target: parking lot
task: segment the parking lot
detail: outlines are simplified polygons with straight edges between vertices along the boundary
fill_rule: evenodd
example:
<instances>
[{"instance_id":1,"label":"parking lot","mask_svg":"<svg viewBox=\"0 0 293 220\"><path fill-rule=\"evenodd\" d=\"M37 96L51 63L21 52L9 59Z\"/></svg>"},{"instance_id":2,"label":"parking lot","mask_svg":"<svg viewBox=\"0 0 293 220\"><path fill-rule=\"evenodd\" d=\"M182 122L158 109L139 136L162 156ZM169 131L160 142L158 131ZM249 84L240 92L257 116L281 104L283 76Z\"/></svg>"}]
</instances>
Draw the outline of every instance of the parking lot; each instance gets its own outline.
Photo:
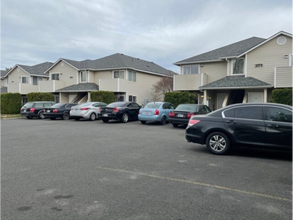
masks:
<instances>
[{"instance_id":1,"label":"parking lot","mask_svg":"<svg viewBox=\"0 0 293 220\"><path fill-rule=\"evenodd\" d=\"M45 219L68 219L72 220L89 219L125 219L130 220L167 219L181 220L190 219L280 219L284 220L292 218L292 155L267 152L242 151L223 156L217 156L209 153L205 146L187 143L185 139L183 127L175 128L170 125L149 124L143 125L138 121L126 123L114 122L104 123L100 121L75 121L28 119L21 118L1 120L1 126L2 216L3 220L14 219L36 220Z\"/></svg>"}]
</instances>

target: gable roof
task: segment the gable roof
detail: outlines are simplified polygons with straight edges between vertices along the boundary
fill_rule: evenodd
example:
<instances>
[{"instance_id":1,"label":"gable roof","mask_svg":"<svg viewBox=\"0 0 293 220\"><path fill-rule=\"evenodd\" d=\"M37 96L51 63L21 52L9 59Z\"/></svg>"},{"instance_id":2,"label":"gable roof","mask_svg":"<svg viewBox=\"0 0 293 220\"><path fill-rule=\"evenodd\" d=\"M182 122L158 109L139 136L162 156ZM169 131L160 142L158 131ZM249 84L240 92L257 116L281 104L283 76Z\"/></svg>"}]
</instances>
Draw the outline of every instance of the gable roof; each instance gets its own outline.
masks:
<instances>
[{"instance_id":1,"label":"gable roof","mask_svg":"<svg viewBox=\"0 0 293 220\"><path fill-rule=\"evenodd\" d=\"M186 59L179 61L173 64L178 65L192 63L198 63L214 61L220 61L224 58L232 57L236 57L241 54L248 50L265 41L265 39L256 37L253 37L234 43L214 50Z\"/></svg>"},{"instance_id":2,"label":"gable roof","mask_svg":"<svg viewBox=\"0 0 293 220\"><path fill-rule=\"evenodd\" d=\"M128 56L123 54L117 53L115 54L98 59L94 60L89 60L89 59L82 61L76 61L68 59L61 58L50 68L45 72L47 72L55 65L61 60L65 61L67 63L78 70L102 70L125 69L131 69L148 73L169 76L175 75L178 74L170 70L168 70L152 62L146 61L141 59Z\"/></svg>"},{"instance_id":3,"label":"gable roof","mask_svg":"<svg viewBox=\"0 0 293 220\"><path fill-rule=\"evenodd\" d=\"M271 88L274 86L272 85L252 77L246 77L243 75L240 76L227 76L218 80L215 81L199 87L200 90L204 90L221 89L225 89L229 88L230 89L235 88L239 89L240 88Z\"/></svg>"},{"instance_id":4,"label":"gable roof","mask_svg":"<svg viewBox=\"0 0 293 220\"><path fill-rule=\"evenodd\" d=\"M84 92L93 91L97 91L99 90L99 86L97 84L93 83L78 83L80 84L76 84L65 87L55 91L58 92L74 92L79 91L77 92L86 91Z\"/></svg>"},{"instance_id":5,"label":"gable roof","mask_svg":"<svg viewBox=\"0 0 293 220\"><path fill-rule=\"evenodd\" d=\"M31 75L35 76L39 76L48 77L48 73L47 75L45 72L49 67L53 65L53 63L49 62L45 62L43 63L37 64L32 66L17 64L6 73L4 77L5 77L11 73L14 69L18 67L20 68L28 74Z\"/></svg>"}]
</instances>

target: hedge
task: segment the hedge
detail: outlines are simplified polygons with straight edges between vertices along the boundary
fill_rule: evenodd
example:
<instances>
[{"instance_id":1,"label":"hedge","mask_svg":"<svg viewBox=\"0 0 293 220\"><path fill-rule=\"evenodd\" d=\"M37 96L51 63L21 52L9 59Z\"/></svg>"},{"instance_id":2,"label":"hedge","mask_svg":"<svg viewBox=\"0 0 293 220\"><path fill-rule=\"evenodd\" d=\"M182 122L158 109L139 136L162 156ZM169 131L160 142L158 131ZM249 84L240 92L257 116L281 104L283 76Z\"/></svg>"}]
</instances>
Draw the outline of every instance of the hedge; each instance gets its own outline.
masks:
<instances>
[{"instance_id":1,"label":"hedge","mask_svg":"<svg viewBox=\"0 0 293 220\"><path fill-rule=\"evenodd\" d=\"M28 102L33 101L54 101L54 95L51 93L45 93L35 92L31 92L33 93L29 93L26 95Z\"/></svg>"},{"instance_id":2,"label":"hedge","mask_svg":"<svg viewBox=\"0 0 293 220\"><path fill-rule=\"evenodd\" d=\"M103 102L108 104L116 101L115 100L114 92L106 91L94 91L90 93L91 101L96 101Z\"/></svg>"},{"instance_id":3,"label":"hedge","mask_svg":"<svg viewBox=\"0 0 293 220\"><path fill-rule=\"evenodd\" d=\"M22 97L20 93L3 93L5 94L1 94L1 114L18 114L20 113L20 109L22 106Z\"/></svg>"},{"instance_id":4,"label":"hedge","mask_svg":"<svg viewBox=\"0 0 293 220\"><path fill-rule=\"evenodd\" d=\"M287 88L283 89L277 89L273 90L272 95L271 103L272 102L277 103L284 104L292 106L292 88Z\"/></svg>"},{"instance_id":5,"label":"hedge","mask_svg":"<svg viewBox=\"0 0 293 220\"><path fill-rule=\"evenodd\" d=\"M165 95L164 101L166 102L170 102L171 103L176 107L180 104L192 103L196 103L197 101L197 93L189 92L167 92Z\"/></svg>"}]
</instances>

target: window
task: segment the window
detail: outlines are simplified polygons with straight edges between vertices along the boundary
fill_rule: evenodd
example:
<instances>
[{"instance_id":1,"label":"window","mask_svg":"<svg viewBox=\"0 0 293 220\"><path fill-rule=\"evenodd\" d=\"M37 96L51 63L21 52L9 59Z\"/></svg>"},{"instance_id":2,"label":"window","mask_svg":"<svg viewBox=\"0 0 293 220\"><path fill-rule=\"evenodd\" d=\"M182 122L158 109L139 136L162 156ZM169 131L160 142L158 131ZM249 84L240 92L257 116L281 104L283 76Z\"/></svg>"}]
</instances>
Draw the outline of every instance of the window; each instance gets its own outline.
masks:
<instances>
[{"instance_id":1,"label":"window","mask_svg":"<svg viewBox=\"0 0 293 220\"><path fill-rule=\"evenodd\" d=\"M258 68L263 67L263 64L255 64L255 68Z\"/></svg>"},{"instance_id":2,"label":"window","mask_svg":"<svg viewBox=\"0 0 293 220\"><path fill-rule=\"evenodd\" d=\"M22 77L22 83L26 83L25 84L29 83L29 77Z\"/></svg>"},{"instance_id":3,"label":"window","mask_svg":"<svg viewBox=\"0 0 293 220\"><path fill-rule=\"evenodd\" d=\"M59 74L51 74L51 79L54 80L59 80Z\"/></svg>"},{"instance_id":4,"label":"window","mask_svg":"<svg viewBox=\"0 0 293 220\"><path fill-rule=\"evenodd\" d=\"M238 58L240 59L233 60L233 74L244 74L244 58Z\"/></svg>"},{"instance_id":5,"label":"window","mask_svg":"<svg viewBox=\"0 0 293 220\"><path fill-rule=\"evenodd\" d=\"M198 74L199 72L199 65L190 65L186 66L183 66L183 74L185 75L194 74Z\"/></svg>"},{"instance_id":6,"label":"window","mask_svg":"<svg viewBox=\"0 0 293 220\"><path fill-rule=\"evenodd\" d=\"M223 115L224 113L225 118L228 117L234 118L234 111L235 113L234 109L230 109L226 111L224 111Z\"/></svg>"},{"instance_id":7,"label":"window","mask_svg":"<svg viewBox=\"0 0 293 220\"><path fill-rule=\"evenodd\" d=\"M87 71L81 71L81 82L87 82Z\"/></svg>"},{"instance_id":8,"label":"window","mask_svg":"<svg viewBox=\"0 0 293 220\"><path fill-rule=\"evenodd\" d=\"M134 71L128 71L128 80L131 81L136 82L136 72Z\"/></svg>"},{"instance_id":9,"label":"window","mask_svg":"<svg viewBox=\"0 0 293 220\"><path fill-rule=\"evenodd\" d=\"M124 70L120 71L114 71L114 78L118 78L122 79L126 78L124 76Z\"/></svg>"},{"instance_id":10,"label":"window","mask_svg":"<svg viewBox=\"0 0 293 220\"><path fill-rule=\"evenodd\" d=\"M39 77L33 76L33 85L38 85L40 80L41 81L42 81L42 77Z\"/></svg>"},{"instance_id":11,"label":"window","mask_svg":"<svg viewBox=\"0 0 293 220\"><path fill-rule=\"evenodd\" d=\"M35 103L34 106L36 108L43 108L43 103Z\"/></svg>"},{"instance_id":12,"label":"window","mask_svg":"<svg viewBox=\"0 0 293 220\"><path fill-rule=\"evenodd\" d=\"M287 122L292 123L292 112L288 110L280 108L274 107L266 107L266 120L273 121Z\"/></svg>"},{"instance_id":13,"label":"window","mask_svg":"<svg viewBox=\"0 0 293 220\"><path fill-rule=\"evenodd\" d=\"M134 102L136 102L136 96L130 95L129 96L129 101Z\"/></svg>"},{"instance_id":14,"label":"window","mask_svg":"<svg viewBox=\"0 0 293 220\"><path fill-rule=\"evenodd\" d=\"M262 107L260 106L254 106L250 107L245 107L235 108L235 118L251 119L262 120Z\"/></svg>"}]
</instances>

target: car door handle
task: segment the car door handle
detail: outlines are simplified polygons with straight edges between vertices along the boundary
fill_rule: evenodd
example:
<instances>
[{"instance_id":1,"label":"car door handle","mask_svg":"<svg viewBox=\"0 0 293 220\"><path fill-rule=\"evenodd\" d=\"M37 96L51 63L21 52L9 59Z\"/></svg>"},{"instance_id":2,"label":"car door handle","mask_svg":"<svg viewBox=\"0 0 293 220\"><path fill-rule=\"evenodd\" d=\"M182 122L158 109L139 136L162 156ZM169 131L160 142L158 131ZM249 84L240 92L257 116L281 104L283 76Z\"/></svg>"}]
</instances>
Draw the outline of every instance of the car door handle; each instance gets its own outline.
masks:
<instances>
[{"instance_id":1,"label":"car door handle","mask_svg":"<svg viewBox=\"0 0 293 220\"><path fill-rule=\"evenodd\" d=\"M234 120L226 120L226 123L235 123Z\"/></svg>"},{"instance_id":2,"label":"car door handle","mask_svg":"<svg viewBox=\"0 0 293 220\"><path fill-rule=\"evenodd\" d=\"M267 127L278 128L279 126L280 125L272 124L268 124Z\"/></svg>"}]
</instances>

